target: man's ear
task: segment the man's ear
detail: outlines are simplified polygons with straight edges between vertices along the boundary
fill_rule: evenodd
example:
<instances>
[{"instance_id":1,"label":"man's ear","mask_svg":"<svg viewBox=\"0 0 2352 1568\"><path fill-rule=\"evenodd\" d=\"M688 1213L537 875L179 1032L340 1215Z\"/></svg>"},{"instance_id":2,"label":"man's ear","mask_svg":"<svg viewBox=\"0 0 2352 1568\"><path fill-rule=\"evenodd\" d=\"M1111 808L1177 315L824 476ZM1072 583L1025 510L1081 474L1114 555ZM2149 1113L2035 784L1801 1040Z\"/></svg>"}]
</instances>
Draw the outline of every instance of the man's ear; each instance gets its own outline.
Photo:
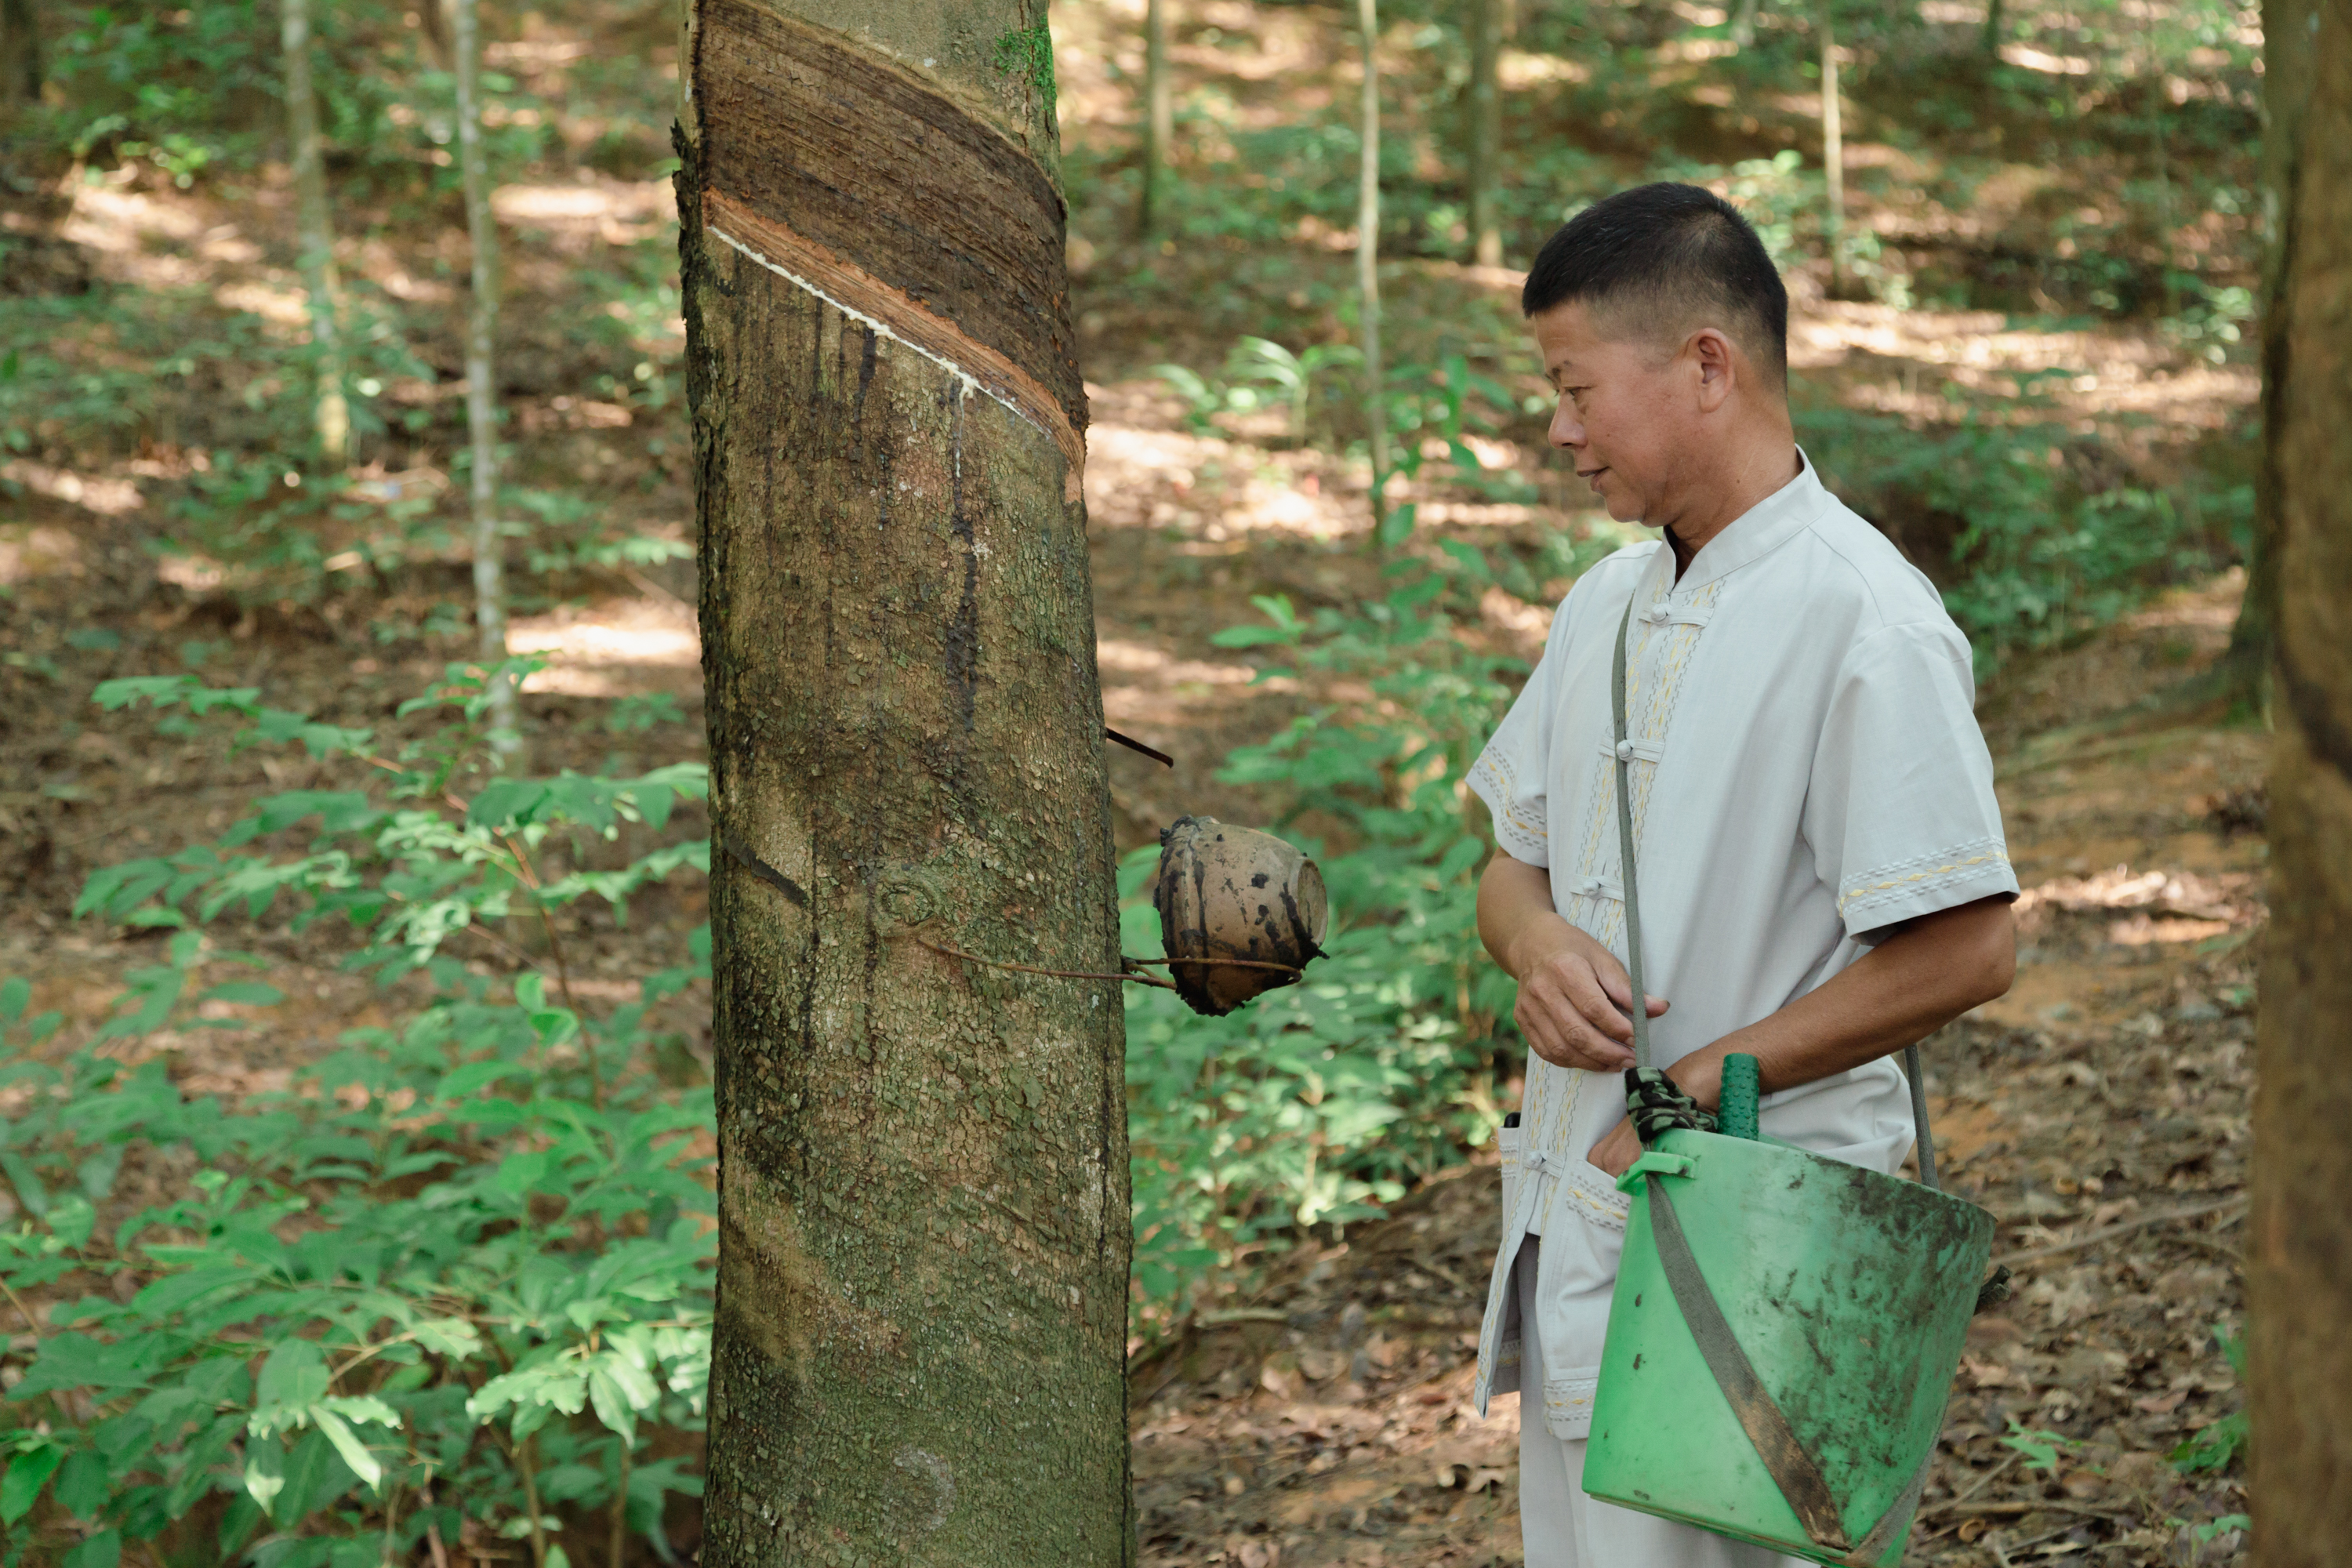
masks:
<instances>
[{"instance_id":1,"label":"man's ear","mask_svg":"<svg viewBox=\"0 0 2352 1568\"><path fill-rule=\"evenodd\" d=\"M1689 338L1686 351L1698 373L1698 405L1701 412L1712 414L1725 405L1738 385L1742 368L1737 350L1727 336L1715 327L1701 328Z\"/></svg>"}]
</instances>

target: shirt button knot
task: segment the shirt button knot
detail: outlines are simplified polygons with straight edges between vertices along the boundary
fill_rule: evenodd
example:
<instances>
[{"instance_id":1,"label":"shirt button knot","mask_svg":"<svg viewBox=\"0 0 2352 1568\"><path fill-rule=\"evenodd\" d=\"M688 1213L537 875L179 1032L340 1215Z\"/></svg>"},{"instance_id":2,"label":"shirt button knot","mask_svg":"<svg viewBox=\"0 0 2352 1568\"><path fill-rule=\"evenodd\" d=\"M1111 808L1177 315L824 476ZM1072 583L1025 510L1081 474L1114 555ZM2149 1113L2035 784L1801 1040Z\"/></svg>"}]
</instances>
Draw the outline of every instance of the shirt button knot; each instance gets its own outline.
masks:
<instances>
[{"instance_id":1,"label":"shirt button knot","mask_svg":"<svg viewBox=\"0 0 2352 1568\"><path fill-rule=\"evenodd\" d=\"M1662 605L1651 608L1645 614L1644 618L1654 624L1663 624L1668 619L1671 613L1669 607Z\"/></svg>"},{"instance_id":2,"label":"shirt button knot","mask_svg":"<svg viewBox=\"0 0 2352 1568\"><path fill-rule=\"evenodd\" d=\"M1635 751L1633 742L1629 740L1618 742L1614 749L1614 754L1618 760L1630 762L1635 758Z\"/></svg>"}]
</instances>

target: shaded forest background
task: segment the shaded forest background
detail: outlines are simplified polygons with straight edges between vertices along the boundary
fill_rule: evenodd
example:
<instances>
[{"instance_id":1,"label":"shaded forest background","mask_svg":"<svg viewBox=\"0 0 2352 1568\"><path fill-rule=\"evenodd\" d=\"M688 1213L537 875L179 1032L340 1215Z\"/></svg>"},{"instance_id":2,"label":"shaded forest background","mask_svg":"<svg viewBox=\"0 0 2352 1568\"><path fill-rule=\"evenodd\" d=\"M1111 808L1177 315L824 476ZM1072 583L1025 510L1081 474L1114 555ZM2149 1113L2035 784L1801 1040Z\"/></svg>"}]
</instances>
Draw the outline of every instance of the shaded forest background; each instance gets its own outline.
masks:
<instances>
[{"instance_id":1,"label":"shaded forest background","mask_svg":"<svg viewBox=\"0 0 2352 1568\"><path fill-rule=\"evenodd\" d=\"M2004 1219L2004 1247L2076 1259L1978 1344L1928 1513L1939 1562L2227 1560L2241 1547L2233 1274L2203 1230L2235 1219L2260 858L2259 735L2217 668L2252 529L2262 37L2252 10L2151 0L1776 5L1390 3L1378 21L1382 363L1367 387L1358 258L1363 42L1350 8L1164 0L1164 168L1152 175L1149 27L1142 4L1063 6L1052 33L1081 357L1095 404L1087 479L1109 721L1178 762L1111 754L1129 952L1158 953L1147 895L1160 826L1184 810L1277 825L1320 857L1340 930L1307 984L1214 1021L1147 991L1128 998L1138 1242L1132 1348L1148 1555L1163 1562L1516 1561L1506 1432L1450 1398L1484 1268L1482 1158L1517 1088L1508 984L1476 952L1468 893L1490 841L1458 784L1580 570L1626 540L1543 447L1546 392L1518 333L1515 268L1579 205L1643 178L1706 183L1752 216L1790 279L1800 438L1831 481L1933 577L1975 643L2029 906L2021 988L1931 1049L1957 1175ZM482 12L481 151L500 256L489 426L467 422L469 242L452 15L361 0L309 16L321 203L306 210L278 7L11 5L0 179L0 1280L7 1285L0 1518L10 1563L666 1563L693 1551L709 1312L707 835L671 153L677 19L670 6L588 3ZM509 665L479 658L477 537L498 540ZM2085 1144L2051 1100L2101 1102L2126 1131ZM1500 134L1481 157L1475 112L1489 62ZM1836 68L1838 179L1828 176L1823 59Z\"/></svg>"}]
</instances>

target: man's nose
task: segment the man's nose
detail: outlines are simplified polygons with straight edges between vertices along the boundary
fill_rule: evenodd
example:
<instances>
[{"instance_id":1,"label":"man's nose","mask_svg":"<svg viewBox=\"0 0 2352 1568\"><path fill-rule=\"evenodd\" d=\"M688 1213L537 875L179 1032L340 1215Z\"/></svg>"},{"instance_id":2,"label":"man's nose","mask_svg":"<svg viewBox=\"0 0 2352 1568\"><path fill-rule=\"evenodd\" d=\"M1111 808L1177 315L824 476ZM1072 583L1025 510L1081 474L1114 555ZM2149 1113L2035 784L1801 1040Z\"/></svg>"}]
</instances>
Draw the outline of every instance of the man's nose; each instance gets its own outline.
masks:
<instances>
[{"instance_id":1,"label":"man's nose","mask_svg":"<svg viewBox=\"0 0 2352 1568\"><path fill-rule=\"evenodd\" d=\"M1556 408L1548 434L1550 444L1557 447L1576 447L1584 445L1585 430L1570 405L1564 398Z\"/></svg>"}]
</instances>

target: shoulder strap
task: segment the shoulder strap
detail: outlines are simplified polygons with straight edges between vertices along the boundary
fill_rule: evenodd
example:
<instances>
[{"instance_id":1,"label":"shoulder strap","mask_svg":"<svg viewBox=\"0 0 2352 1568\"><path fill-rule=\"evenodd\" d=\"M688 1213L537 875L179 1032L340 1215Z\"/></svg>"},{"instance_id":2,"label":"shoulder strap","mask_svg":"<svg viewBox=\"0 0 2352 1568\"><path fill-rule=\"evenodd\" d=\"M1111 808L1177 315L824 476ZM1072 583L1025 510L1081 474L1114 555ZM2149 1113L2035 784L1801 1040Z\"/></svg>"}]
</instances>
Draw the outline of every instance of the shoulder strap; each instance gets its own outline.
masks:
<instances>
[{"instance_id":1,"label":"shoulder strap","mask_svg":"<svg viewBox=\"0 0 2352 1568\"><path fill-rule=\"evenodd\" d=\"M1633 997L1631 1011L1637 1068L1646 1069L1652 1066L1644 983L1633 837L1630 806L1629 767L1632 752L1628 738L1626 684L1626 647L1634 596L1638 595L1640 584L1637 581L1617 630L1612 666L1612 702L1616 810L1619 829L1628 972Z\"/></svg>"},{"instance_id":2,"label":"shoulder strap","mask_svg":"<svg viewBox=\"0 0 2352 1568\"><path fill-rule=\"evenodd\" d=\"M1645 1069L1652 1066L1646 1006L1633 834L1630 804L1629 766L1633 754L1628 737L1627 703L1627 647L1633 608L1641 585L1638 581L1628 599L1616 636L1612 682L1616 808L1620 842L1628 975L1634 1001L1631 1011L1637 1068ZM1932 1190L1939 1190L1918 1046L1905 1047L1906 1076L1913 1106L1922 1184Z\"/></svg>"}]
</instances>

